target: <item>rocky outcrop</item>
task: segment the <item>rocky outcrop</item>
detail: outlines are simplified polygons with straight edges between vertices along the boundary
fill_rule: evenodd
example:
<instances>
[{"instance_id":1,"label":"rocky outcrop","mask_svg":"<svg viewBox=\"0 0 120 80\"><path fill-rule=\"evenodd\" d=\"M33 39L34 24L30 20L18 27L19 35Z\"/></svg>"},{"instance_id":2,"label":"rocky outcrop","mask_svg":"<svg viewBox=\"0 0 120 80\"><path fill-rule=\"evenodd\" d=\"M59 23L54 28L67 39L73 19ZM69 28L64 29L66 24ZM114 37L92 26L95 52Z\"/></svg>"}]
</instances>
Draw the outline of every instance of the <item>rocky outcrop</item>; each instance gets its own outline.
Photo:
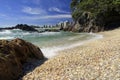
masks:
<instances>
[{"instance_id":1,"label":"rocky outcrop","mask_svg":"<svg viewBox=\"0 0 120 80\"><path fill-rule=\"evenodd\" d=\"M33 59L44 59L44 57L40 49L38 49L40 48L32 44L21 39L17 39L19 38L9 41L5 40L0 40L0 80L15 80L21 75L22 71L22 67L23 63L24 63L28 60Z\"/></svg>"},{"instance_id":2,"label":"rocky outcrop","mask_svg":"<svg viewBox=\"0 0 120 80\"><path fill-rule=\"evenodd\" d=\"M99 16L93 17L92 14L89 12L84 12L78 19L75 23L74 26L73 26L71 31L78 32L98 32L107 30L111 30L119 27L120 25L120 14L116 14L118 13L114 14L116 13L112 14L108 14L110 15L108 16L107 17L102 14L97 15Z\"/></svg>"},{"instance_id":3,"label":"rocky outcrop","mask_svg":"<svg viewBox=\"0 0 120 80\"><path fill-rule=\"evenodd\" d=\"M77 26L78 31L81 32L96 32L110 30L117 28L119 28L120 24L120 4L119 0L102 0L104 1L98 0L72 0L70 5L71 9L72 17L75 22L76 22L75 27ZM74 31L74 26L73 29Z\"/></svg>"},{"instance_id":4,"label":"rocky outcrop","mask_svg":"<svg viewBox=\"0 0 120 80\"><path fill-rule=\"evenodd\" d=\"M19 29L27 31L37 32L39 31L34 28L25 24L19 24L15 26L14 29Z\"/></svg>"},{"instance_id":5,"label":"rocky outcrop","mask_svg":"<svg viewBox=\"0 0 120 80\"><path fill-rule=\"evenodd\" d=\"M43 31L48 32L60 32L60 30L58 29L46 29Z\"/></svg>"},{"instance_id":6,"label":"rocky outcrop","mask_svg":"<svg viewBox=\"0 0 120 80\"><path fill-rule=\"evenodd\" d=\"M74 28L73 26L72 31L81 32L96 32L103 31L103 26L101 26L103 25L99 26L95 24L95 18L94 20L91 16L91 13L87 12L84 12L81 17L79 17L77 21L75 23ZM103 23L101 22L100 22L101 24Z\"/></svg>"},{"instance_id":7,"label":"rocky outcrop","mask_svg":"<svg viewBox=\"0 0 120 80\"><path fill-rule=\"evenodd\" d=\"M65 28L60 29L66 31L80 32L96 32L103 31L103 26L102 23L103 24L102 20L99 19L98 23L97 24L99 23L100 25L96 25L96 22L94 18L90 16L93 15L89 12L85 12L77 19L79 20L77 20L70 25L69 26L65 26L67 27ZM101 23L102 24L100 24L100 23Z\"/></svg>"},{"instance_id":8,"label":"rocky outcrop","mask_svg":"<svg viewBox=\"0 0 120 80\"><path fill-rule=\"evenodd\" d=\"M19 24L14 27L1 28L0 29L1 30L5 30L8 29L6 30L16 29L20 29L25 31L38 32L40 32L33 27L26 24Z\"/></svg>"}]
</instances>

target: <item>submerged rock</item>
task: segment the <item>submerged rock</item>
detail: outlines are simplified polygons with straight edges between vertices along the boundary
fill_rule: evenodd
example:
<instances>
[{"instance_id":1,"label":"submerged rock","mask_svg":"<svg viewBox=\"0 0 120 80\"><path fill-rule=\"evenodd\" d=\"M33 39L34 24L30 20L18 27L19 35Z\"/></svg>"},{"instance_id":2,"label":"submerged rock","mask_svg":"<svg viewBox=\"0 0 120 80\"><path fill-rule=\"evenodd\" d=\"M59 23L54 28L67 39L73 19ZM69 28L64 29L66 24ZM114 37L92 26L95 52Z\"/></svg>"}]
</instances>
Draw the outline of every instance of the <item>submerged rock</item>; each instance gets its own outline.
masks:
<instances>
[{"instance_id":1,"label":"submerged rock","mask_svg":"<svg viewBox=\"0 0 120 80\"><path fill-rule=\"evenodd\" d=\"M32 44L21 39L17 39L19 38L9 41L5 40L0 40L0 80L15 80L21 75L22 71L22 67L23 63L25 63L29 58L29 60L32 59L44 59L44 57L40 49L38 49L40 48Z\"/></svg>"}]
</instances>

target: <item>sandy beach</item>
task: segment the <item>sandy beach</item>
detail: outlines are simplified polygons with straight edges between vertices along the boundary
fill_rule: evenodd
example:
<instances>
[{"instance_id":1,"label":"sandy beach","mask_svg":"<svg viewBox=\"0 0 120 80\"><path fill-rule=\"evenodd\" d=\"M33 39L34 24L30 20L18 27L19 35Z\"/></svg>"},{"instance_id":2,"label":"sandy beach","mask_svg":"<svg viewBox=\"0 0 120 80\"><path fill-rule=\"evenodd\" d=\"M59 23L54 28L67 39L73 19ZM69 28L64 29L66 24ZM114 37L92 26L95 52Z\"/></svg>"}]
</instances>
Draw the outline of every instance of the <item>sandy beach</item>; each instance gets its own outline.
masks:
<instances>
[{"instance_id":1,"label":"sandy beach","mask_svg":"<svg viewBox=\"0 0 120 80\"><path fill-rule=\"evenodd\" d=\"M23 80L120 80L120 29L116 29L114 30L97 33L103 35L103 38L98 40L93 40L89 42L87 42L83 45L79 46L69 49L68 49L58 52L60 54L48 60L41 65L36 68L31 72L27 73L22 79Z\"/></svg>"}]
</instances>

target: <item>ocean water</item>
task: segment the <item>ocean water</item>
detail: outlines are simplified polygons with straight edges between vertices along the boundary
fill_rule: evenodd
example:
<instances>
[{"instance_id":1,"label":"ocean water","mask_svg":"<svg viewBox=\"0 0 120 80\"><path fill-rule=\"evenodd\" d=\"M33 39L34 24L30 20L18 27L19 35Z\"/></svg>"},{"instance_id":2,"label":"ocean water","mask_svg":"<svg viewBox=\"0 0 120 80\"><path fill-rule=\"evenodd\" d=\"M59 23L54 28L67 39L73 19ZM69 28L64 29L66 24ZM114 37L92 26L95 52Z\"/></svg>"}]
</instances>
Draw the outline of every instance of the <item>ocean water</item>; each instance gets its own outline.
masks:
<instances>
[{"instance_id":1,"label":"ocean water","mask_svg":"<svg viewBox=\"0 0 120 80\"><path fill-rule=\"evenodd\" d=\"M43 53L45 57L50 58L58 54L56 52L60 50L64 50L65 49L70 48L81 45L82 44L87 41L94 39L97 39L102 37L101 35L97 35L92 33L80 33L66 32L60 31L62 32L46 32L42 33L32 32L23 31L18 29L13 29L15 30L6 30L0 31L0 39L5 39L12 40L10 39L20 38L30 42L38 46L39 46Z\"/></svg>"}]
</instances>

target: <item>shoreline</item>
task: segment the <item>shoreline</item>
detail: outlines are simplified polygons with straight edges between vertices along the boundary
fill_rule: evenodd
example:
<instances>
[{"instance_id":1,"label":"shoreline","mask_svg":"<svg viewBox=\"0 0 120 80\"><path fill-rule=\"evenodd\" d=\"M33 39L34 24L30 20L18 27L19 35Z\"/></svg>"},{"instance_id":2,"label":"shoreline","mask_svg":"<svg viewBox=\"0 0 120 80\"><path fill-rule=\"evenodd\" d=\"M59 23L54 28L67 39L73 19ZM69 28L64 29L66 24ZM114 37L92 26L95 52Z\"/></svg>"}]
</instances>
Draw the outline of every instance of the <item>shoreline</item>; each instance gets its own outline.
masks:
<instances>
[{"instance_id":1,"label":"shoreline","mask_svg":"<svg viewBox=\"0 0 120 80\"><path fill-rule=\"evenodd\" d=\"M88 34L92 34L90 35L95 36L91 38L86 40L74 42L73 44L69 45L65 45L61 46L63 45L57 46L55 46L51 48L47 47L49 48L41 48L42 51L45 57L49 59L52 58L53 58L59 54L59 51L61 51L74 48L78 46L84 45L84 44L94 40L97 40L103 38L103 35L98 34L94 33L86 33ZM49 53L49 54L48 55L48 53Z\"/></svg>"},{"instance_id":2,"label":"shoreline","mask_svg":"<svg viewBox=\"0 0 120 80\"><path fill-rule=\"evenodd\" d=\"M22 79L23 80L31 80L35 79L46 80L80 80L94 80L98 79L103 80L115 80L120 79L120 34L120 29L116 29L114 30L101 32L96 34L102 34L104 38L98 40L94 40L86 43L86 44L69 49L68 49L61 51L57 52L60 53L55 57L52 58L48 60L43 64L40 66L39 66L31 72L25 75Z\"/></svg>"}]
</instances>

